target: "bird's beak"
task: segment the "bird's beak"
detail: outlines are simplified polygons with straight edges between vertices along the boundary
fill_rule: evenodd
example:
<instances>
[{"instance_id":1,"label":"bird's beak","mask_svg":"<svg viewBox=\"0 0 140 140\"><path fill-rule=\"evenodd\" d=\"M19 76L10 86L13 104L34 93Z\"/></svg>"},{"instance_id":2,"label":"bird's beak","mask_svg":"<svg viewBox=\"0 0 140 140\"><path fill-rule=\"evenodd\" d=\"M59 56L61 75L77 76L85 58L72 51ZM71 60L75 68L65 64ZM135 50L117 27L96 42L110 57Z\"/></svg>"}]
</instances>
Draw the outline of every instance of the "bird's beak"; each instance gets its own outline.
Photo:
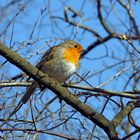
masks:
<instances>
[{"instance_id":1,"label":"bird's beak","mask_svg":"<svg viewBox=\"0 0 140 140\"><path fill-rule=\"evenodd\" d=\"M80 59L82 58L84 53L88 51L87 49L83 49L81 52Z\"/></svg>"},{"instance_id":2,"label":"bird's beak","mask_svg":"<svg viewBox=\"0 0 140 140\"><path fill-rule=\"evenodd\" d=\"M81 54L88 51L87 49L83 49L81 52Z\"/></svg>"}]
</instances>

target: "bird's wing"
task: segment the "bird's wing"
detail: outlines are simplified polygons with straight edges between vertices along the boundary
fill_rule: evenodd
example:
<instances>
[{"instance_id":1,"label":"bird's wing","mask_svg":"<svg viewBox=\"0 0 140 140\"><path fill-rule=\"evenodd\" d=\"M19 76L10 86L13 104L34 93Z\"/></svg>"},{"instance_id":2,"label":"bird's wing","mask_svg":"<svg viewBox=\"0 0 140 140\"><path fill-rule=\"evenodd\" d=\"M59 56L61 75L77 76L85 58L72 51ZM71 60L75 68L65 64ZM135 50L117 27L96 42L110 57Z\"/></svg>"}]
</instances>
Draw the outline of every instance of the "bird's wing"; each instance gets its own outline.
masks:
<instances>
[{"instance_id":1,"label":"bird's wing","mask_svg":"<svg viewBox=\"0 0 140 140\"><path fill-rule=\"evenodd\" d=\"M53 59L54 57L55 52L57 48L57 46L55 46L47 50L43 56L42 57L40 61L36 66L40 71L42 67L44 62L47 62Z\"/></svg>"},{"instance_id":2,"label":"bird's wing","mask_svg":"<svg viewBox=\"0 0 140 140\"><path fill-rule=\"evenodd\" d=\"M28 101L30 97L38 86L38 85L36 81L33 81L32 85L29 87L19 102L18 105L17 105L9 116L8 119L10 119L22 106L24 104ZM40 61L36 66L39 70L41 70L43 66L43 63L47 62L48 61L49 61L54 58L54 54L56 47L53 47L48 50L46 52L42 57Z\"/></svg>"}]
</instances>

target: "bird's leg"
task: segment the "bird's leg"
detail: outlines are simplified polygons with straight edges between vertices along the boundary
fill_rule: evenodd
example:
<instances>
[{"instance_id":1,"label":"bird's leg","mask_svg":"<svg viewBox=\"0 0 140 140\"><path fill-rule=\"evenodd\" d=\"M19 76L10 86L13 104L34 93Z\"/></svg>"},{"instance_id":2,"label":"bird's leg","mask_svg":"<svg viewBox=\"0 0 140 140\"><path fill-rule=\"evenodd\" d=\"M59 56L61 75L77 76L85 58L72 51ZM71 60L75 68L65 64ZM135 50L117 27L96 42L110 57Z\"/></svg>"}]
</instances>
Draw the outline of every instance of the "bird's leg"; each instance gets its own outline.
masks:
<instances>
[{"instance_id":1,"label":"bird's leg","mask_svg":"<svg viewBox=\"0 0 140 140\"><path fill-rule=\"evenodd\" d=\"M38 83L41 93L46 87L47 86L40 84L42 83Z\"/></svg>"}]
</instances>

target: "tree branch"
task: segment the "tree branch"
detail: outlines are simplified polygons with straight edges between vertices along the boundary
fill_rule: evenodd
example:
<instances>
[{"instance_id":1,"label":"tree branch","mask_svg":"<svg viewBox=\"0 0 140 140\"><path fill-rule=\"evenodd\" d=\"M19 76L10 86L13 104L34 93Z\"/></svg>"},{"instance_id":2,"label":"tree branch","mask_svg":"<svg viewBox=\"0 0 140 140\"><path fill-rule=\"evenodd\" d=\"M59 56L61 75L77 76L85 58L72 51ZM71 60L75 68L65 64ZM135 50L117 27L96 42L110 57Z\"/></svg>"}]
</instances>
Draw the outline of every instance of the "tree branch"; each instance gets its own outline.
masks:
<instances>
[{"instance_id":1,"label":"tree branch","mask_svg":"<svg viewBox=\"0 0 140 140\"><path fill-rule=\"evenodd\" d=\"M125 117L134 109L137 107L140 107L140 100L136 100L138 101L132 101L128 103L126 107L123 108L116 116L112 121L112 122L115 126L116 128L124 118Z\"/></svg>"},{"instance_id":2,"label":"tree branch","mask_svg":"<svg viewBox=\"0 0 140 140\"><path fill-rule=\"evenodd\" d=\"M104 130L107 134L109 138L114 140L118 140L118 138L114 125L106 118L102 115L97 112L89 106L83 103L79 100L65 88L60 85L57 81L40 71L16 53L3 45L4 44L0 43L0 55L1 55L13 64L22 70L28 75L38 82L44 85L49 89L53 91L56 95L74 108L78 111L84 116L89 119L94 123Z\"/></svg>"}]
</instances>

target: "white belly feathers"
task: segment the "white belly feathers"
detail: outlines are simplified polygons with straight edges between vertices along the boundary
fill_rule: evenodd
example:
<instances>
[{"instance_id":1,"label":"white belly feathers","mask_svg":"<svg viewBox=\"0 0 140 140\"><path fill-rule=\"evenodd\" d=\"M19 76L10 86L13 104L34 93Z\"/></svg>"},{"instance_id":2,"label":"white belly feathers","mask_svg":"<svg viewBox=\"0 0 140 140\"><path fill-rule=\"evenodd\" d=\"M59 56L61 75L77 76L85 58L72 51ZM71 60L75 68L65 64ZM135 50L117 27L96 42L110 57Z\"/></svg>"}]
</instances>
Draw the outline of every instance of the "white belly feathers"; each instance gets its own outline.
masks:
<instances>
[{"instance_id":1,"label":"white belly feathers","mask_svg":"<svg viewBox=\"0 0 140 140\"><path fill-rule=\"evenodd\" d=\"M46 73L51 77L55 79L59 82L60 82L60 83L65 81L76 71L76 67L74 63L64 61L63 59L63 61L59 61L56 59L52 61L54 62L52 63L53 62L48 63L45 65L44 66L42 69L43 72Z\"/></svg>"}]
</instances>

